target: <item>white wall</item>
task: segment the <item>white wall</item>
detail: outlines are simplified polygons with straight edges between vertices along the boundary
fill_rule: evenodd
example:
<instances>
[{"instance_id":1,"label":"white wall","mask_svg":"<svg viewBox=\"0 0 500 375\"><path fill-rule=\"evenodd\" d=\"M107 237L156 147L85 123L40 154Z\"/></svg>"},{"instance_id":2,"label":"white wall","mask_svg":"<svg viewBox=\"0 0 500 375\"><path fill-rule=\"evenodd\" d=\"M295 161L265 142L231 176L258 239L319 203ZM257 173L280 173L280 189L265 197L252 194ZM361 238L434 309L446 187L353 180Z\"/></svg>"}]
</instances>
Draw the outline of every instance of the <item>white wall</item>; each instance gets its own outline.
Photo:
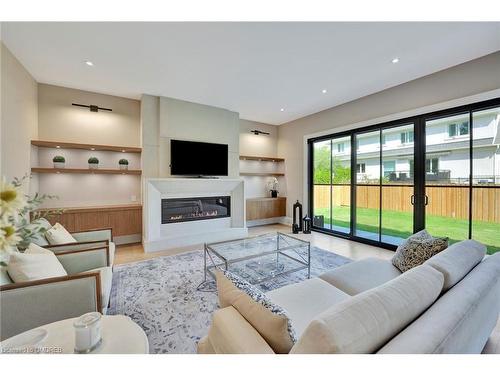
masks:
<instances>
[{"instance_id":1,"label":"white wall","mask_svg":"<svg viewBox=\"0 0 500 375\"><path fill-rule=\"evenodd\" d=\"M16 177L21 177L26 174L30 174L31 162L31 139L36 139L38 131L37 124L38 119L37 96L37 83L30 74L7 48L0 42L1 48L1 120L0 175L5 176L8 181ZM35 175L28 184L27 189L34 193L38 188L38 180ZM36 154L33 159L36 163Z\"/></svg>"}]
</instances>

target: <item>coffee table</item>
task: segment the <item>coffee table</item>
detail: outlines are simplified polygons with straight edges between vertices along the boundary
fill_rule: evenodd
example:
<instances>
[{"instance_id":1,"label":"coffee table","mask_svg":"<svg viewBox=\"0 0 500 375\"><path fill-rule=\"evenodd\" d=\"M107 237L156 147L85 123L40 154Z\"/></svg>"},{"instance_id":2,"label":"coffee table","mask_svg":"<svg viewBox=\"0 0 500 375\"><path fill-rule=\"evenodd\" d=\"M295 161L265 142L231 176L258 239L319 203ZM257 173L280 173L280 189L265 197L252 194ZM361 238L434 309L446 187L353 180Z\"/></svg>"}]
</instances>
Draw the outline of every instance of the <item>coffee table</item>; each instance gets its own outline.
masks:
<instances>
[{"instance_id":1,"label":"coffee table","mask_svg":"<svg viewBox=\"0 0 500 375\"><path fill-rule=\"evenodd\" d=\"M279 232L275 232L248 238L207 244L204 247L204 280L199 288L207 282L208 274L215 279L214 272L216 268L228 270L236 274L251 284L258 284L284 275L303 270L307 270L307 277L310 278L310 242Z\"/></svg>"}]
</instances>

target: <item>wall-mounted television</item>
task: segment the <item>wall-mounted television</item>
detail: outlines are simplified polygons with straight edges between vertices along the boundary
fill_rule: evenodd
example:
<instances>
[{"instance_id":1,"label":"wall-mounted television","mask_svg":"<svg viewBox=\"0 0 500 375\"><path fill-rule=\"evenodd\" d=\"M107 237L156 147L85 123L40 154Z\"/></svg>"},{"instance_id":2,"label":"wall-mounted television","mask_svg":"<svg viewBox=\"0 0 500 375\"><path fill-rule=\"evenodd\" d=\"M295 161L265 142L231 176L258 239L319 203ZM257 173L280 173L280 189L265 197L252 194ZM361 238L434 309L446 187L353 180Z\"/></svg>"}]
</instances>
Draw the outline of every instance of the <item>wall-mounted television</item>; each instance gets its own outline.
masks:
<instances>
[{"instance_id":1,"label":"wall-mounted television","mask_svg":"<svg viewBox=\"0 0 500 375\"><path fill-rule=\"evenodd\" d=\"M171 140L170 144L171 168L171 175L198 176L228 176L228 144L221 144L198 142L179 140Z\"/></svg>"}]
</instances>

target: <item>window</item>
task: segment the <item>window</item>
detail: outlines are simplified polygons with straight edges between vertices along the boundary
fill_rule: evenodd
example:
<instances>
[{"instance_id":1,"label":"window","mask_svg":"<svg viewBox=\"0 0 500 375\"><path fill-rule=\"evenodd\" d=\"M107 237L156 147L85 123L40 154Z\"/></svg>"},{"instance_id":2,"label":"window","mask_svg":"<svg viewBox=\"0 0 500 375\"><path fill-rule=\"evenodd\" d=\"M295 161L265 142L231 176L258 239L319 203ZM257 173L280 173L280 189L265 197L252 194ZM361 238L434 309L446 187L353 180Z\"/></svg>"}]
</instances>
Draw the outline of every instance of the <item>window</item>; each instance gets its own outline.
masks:
<instances>
[{"instance_id":1,"label":"window","mask_svg":"<svg viewBox=\"0 0 500 375\"><path fill-rule=\"evenodd\" d=\"M386 136L384 133L382 136L382 144L385 145L386 143Z\"/></svg>"},{"instance_id":2,"label":"window","mask_svg":"<svg viewBox=\"0 0 500 375\"><path fill-rule=\"evenodd\" d=\"M338 153L343 153L345 150L345 144L343 143L338 143L337 145L337 149Z\"/></svg>"},{"instance_id":3,"label":"window","mask_svg":"<svg viewBox=\"0 0 500 375\"><path fill-rule=\"evenodd\" d=\"M438 172L438 168L439 160L438 158L429 158L431 159L426 159L426 173L432 173L434 174Z\"/></svg>"},{"instance_id":4,"label":"window","mask_svg":"<svg viewBox=\"0 0 500 375\"><path fill-rule=\"evenodd\" d=\"M449 124L448 129L448 135L449 137L453 137L461 135L468 135L469 133L469 123L467 122L463 122L459 124L455 123Z\"/></svg>"},{"instance_id":5,"label":"window","mask_svg":"<svg viewBox=\"0 0 500 375\"><path fill-rule=\"evenodd\" d=\"M359 173L365 173L366 169L366 167L365 163L358 163L356 169L358 174Z\"/></svg>"},{"instance_id":6,"label":"window","mask_svg":"<svg viewBox=\"0 0 500 375\"><path fill-rule=\"evenodd\" d=\"M383 164L383 173L384 177L385 177L389 176L391 172L395 172L395 166L396 162L393 160L394 161L384 161Z\"/></svg>"},{"instance_id":7,"label":"window","mask_svg":"<svg viewBox=\"0 0 500 375\"><path fill-rule=\"evenodd\" d=\"M409 132L405 132L401 133L401 144L413 143L414 139L414 132L412 131L407 131Z\"/></svg>"}]
</instances>

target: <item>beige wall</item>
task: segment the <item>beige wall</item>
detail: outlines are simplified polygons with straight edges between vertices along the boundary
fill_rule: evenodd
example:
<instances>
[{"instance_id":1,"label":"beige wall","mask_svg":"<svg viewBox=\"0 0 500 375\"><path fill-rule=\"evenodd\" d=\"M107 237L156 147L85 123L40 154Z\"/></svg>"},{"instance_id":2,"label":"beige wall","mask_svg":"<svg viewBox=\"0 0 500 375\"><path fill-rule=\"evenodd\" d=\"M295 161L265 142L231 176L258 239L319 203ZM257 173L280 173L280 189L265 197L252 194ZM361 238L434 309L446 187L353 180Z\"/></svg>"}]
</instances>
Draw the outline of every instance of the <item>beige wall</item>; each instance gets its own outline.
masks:
<instances>
[{"instance_id":1,"label":"beige wall","mask_svg":"<svg viewBox=\"0 0 500 375\"><path fill-rule=\"evenodd\" d=\"M170 140L175 139L217 143L228 144L229 156L228 164L229 178L239 178L239 117L238 113L220 108L169 98L143 95L142 100L141 122L142 126L142 142L144 147L143 164L151 164L144 167L148 169L144 177L170 177Z\"/></svg>"},{"instance_id":2,"label":"beige wall","mask_svg":"<svg viewBox=\"0 0 500 375\"><path fill-rule=\"evenodd\" d=\"M277 157L278 143L278 126L271 125L263 123L240 119L240 134L239 138L240 146L240 155L271 157ZM246 198L262 197L270 195L266 184L272 177L250 176L244 176ZM281 163L250 161L241 160L240 163L240 172L283 172L284 167ZM286 196L286 180L282 177L278 177L279 184L278 188L281 196ZM256 135L249 132L256 129L270 133L269 135Z\"/></svg>"},{"instance_id":3,"label":"beige wall","mask_svg":"<svg viewBox=\"0 0 500 375\"><path fill-rule=\"evenodd\" d=\"M276 126L263 123L240 119L239 123L240 129L239 141L240 153L242 155L272 157L277 157L278 141L278 127ZM259 130L270 133L269 135L256 135L249 132L252 130Z\"/></svg>"},{"instance_id":4,"label":"beige wall","mask_svg":"<svg viewBox=\"0 0 500 375\"><path fill-rule=\"evenodd\" d=\"M131 99L62 87L44 84L39 84L38 91L39 119L39 139L44 140L128 146L140 146L140 101ZM71 103L92 104L107 108L111 108L112 112L102 111L95 113L86 108L74 107Z\"/></svg>"},{"instance_id":5,"label":"beige wall","mask_svg":"<svg viewBox=\"0 0 500 375\"><path fill-rule=\"evenodd\" d=\"M124 146L140 146L140 102L136 100L44 84L38 84L38 106L39 112L38 139L43 140ZM40 174L38 178L40 192L59 196L59 200L48 201L44 207L63 207L109 205L141 202L141 178L133 175L54 174ZM101 168L118 168L118 159L123 158L129 159L129 169L141 169L141 158L138 154L83 150L37 148L38 161L35 165L43 167L52 167L52 156L59 155L65 156L67 168L87 168L88 157L94 156L99 159ZM96 113L84 108L74 107L70 103L93 104L107 108L112 108L112 112L100 111Z\"/></svg>"},{"instance_id":6,"label":"beige wall","mask_svg":"<svg viewBox=\"0 0 500 375\"><path fill-rule=\"evenodd\" d=\"M21 177L25 174L29 174L31 165L31 139L36 139L38 131L37 126L38 111L37 106L37 83L29 73L4 45L0 41L1 47L1 134L0 138L1 142L0 174L10 180L14 177ZM37 190L37 176L31 180L29 187L31 191Z\"/></svg>"},{"instance_id":7,"label":"beige wall","mask_svg":"<svg viewBox=\"0 0 500 375\"><path fill-rule=\"evenodd\" d=\"M500 52L492 54L433 74L324 111L281 125L278 130L278 156L286 158L286 175L288 195L287 215L291 215L291 203L297 199L304 201L304 181L306 177L304 169L304 136L314 133L329 130L333 133L335 129L397 113L411 110L500 88Z\"/></svg>"}]
</instances>

